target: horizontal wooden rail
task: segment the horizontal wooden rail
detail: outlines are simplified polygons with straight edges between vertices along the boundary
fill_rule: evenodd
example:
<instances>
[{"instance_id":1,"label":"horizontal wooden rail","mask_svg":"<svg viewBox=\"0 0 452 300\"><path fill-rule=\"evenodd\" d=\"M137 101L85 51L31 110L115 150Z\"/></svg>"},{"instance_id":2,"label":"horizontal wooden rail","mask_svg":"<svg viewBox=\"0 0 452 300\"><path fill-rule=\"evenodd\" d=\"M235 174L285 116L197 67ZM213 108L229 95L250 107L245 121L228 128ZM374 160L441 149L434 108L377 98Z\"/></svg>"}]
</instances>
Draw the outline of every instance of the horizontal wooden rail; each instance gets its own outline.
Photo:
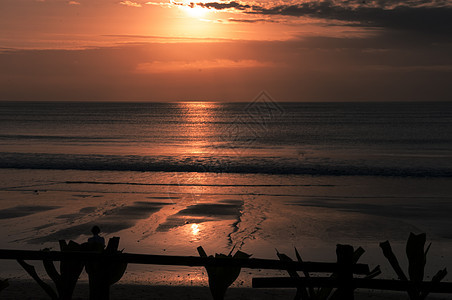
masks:
<instances>
[{"instance_id":1,"label":"horizontal wooden rail","mask_svg":"<svg viewBox=\"0 0 452 300\"><path fill-rule=\"evenodd\" d=\"M340 283L337 279L328 277L293 278L289 277L269 277L265 278L252 278L252 288L295 288L299 286L326 287L336 288L340 287ZM407 291L408 289L413 287L413 283L408 281L380 279L367 279L355 278L351 280L351 285L353 288L374 289L380 290L401 291ZM452 283L446 282L441 282L432 284L431 282L422 282L415 285L422 290L427 290L434 293L452 293Z\"/></svg>"},{"instance_id":2,"label":"horizontal wooden rail","mask_svg":"<svg viewBox=\"0 0 452 300\"><path fill-rule=\"evenodd\" d=\"M109 259L107 260L126 262L132 264L178 265L185 266L239 266L244 268L259 269L272 269L285 270L290 269L311 272L335 272L339 269L336 263L315 262L289 262L277 260L263 259L239 259L223 258L205 257L183 256L155 255L126 253L110 254L94 252L46 251L18 250L8 250L0 249L0 259L43 260L61 261L62 260L82 260L84 261ZM353 267L353 274L369 274L369 267L365 264L355 264Z\"/></svg>"}]
</instances>

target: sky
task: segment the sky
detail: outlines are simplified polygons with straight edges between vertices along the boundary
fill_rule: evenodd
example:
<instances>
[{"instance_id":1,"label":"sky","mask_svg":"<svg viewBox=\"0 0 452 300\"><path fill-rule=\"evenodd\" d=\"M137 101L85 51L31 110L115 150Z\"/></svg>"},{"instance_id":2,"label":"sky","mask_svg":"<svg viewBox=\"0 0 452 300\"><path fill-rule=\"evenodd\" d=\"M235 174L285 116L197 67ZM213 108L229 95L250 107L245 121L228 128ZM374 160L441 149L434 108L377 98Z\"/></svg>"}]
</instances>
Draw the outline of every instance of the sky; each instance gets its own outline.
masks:
<instances>
[{"instance_id":1,"label":"sky","mask_svg":"<svg viewBox=\"0 0 452 300\"><path fill-rule=\"evenodd\" d=\"M277 101L452 101L452 0L339 0L221 1L191 2L186 0L165 2L121 0L0 0L0 101L183 101L187 100L210 101L251 101L264 90Z\"/></svg>"}]
</instances>

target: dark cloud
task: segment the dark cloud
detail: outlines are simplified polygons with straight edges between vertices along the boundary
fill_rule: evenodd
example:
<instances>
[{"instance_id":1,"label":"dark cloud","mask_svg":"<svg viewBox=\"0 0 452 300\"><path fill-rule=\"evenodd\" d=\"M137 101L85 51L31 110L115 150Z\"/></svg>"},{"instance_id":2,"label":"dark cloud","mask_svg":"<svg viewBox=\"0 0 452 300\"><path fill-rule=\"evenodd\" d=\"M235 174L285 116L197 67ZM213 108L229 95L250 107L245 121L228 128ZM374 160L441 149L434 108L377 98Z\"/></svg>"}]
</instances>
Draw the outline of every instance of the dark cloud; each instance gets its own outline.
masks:
<instances>
[{"instance_id":1,"label":"dark cloud","mask_svg":"<svg viewBox=\"0 0 452 300\"><path fill-rule=\"evenodd\" d=\"M270 19L262 19L264 18L256 19L240 19L230 18L229 17L228 22L241 23L279 23L279 21Z\"/></svg>"},{"instance_id":2,"label":"dark cloud","mask_svg":"<svg viewBox=\"0 0 452 300\"><path fill-rule=\"evenodd\" d=\"M250 9L252 6L245 4L241 4L237 2L233 1L232 2L224 3L220 2L196 3L191 3L190 5L191 7L195 6L199 6L205 8L220 10L229 9L243 10Z\"/></svg>"},{"instance_id":3,"label":"dark cloud","mask_svg":"<svg viewBox=\"0 0 452 300\"><path fill-rule=\"evenodd\" d=\"M334 20L353 22L357 22L360 26L381 27L400 29L431 31L448 32L452 32L452 8L416 7L401 6L391 9L387 9L376 7L359 7L355 9L347 7L334 6L327 2L320 2L319 4L307 3L299 5L285 6L279 6L254 12L261 14L277 15L300 16L306 16Z\"/></svg>"},{"instance_id":4,"label":"dark cloud","mask_svg":"<svg viewBox=\"0 0 452 300\"><path fill-rule=\"evenodd\" d=\"M367 4L366 1L348 1L338 2L329 0L327 1L315 1L289 5L279 5L270 7L258 6L252 6L235 2L221 3L223 2L197 3L196 5L217 10L232 9L243 11L248 14L303 17L307 17L348 22L359 26L372 27L378 27L444 33L452 33L452 6L444 2L410 1L412 2L400 1L391 1L389 6L387 1L371 1Z\"/></svg>"}]
</instances>

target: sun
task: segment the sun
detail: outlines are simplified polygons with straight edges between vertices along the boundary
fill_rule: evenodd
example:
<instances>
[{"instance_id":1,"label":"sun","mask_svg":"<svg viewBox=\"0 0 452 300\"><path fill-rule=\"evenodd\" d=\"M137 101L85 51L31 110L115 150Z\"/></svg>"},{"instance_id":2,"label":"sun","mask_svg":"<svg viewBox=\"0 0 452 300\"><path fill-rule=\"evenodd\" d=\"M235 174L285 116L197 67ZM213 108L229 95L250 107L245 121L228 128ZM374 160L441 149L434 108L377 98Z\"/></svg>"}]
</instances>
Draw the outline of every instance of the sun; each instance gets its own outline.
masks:
<instances>
[{"instance_id":1,"label":"sun","mask_svg":"<svg viewBox=\"0 0 452 300\"><path fill-rule=\"evenodd\" d=\"M209 10L209 9L194 5L195 6L184 6L183 8L187 15L194 18L200 18L205 16Z\"/></svg>"}]
</instances>

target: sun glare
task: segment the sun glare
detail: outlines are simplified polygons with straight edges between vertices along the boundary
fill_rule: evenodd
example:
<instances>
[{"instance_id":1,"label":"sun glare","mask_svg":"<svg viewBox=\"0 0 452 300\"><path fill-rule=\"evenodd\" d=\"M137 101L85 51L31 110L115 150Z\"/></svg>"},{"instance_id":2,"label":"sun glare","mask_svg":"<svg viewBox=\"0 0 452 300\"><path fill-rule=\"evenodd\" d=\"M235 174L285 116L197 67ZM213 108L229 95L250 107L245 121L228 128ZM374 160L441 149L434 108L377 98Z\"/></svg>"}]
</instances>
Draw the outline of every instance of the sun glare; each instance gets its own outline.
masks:
<instances>
[{"instance_id":1,"label":"sun glare","mask_svg":"<svg viewBox=\"0 0 452 300\"><path fill-rule=\"evenodd\" d=\"M184 6L183 8L187 15L194 18L200 18L205 16L209 10L209 9L198 6L194 5L196 6Z\"/></svg>"}]
</instances>

